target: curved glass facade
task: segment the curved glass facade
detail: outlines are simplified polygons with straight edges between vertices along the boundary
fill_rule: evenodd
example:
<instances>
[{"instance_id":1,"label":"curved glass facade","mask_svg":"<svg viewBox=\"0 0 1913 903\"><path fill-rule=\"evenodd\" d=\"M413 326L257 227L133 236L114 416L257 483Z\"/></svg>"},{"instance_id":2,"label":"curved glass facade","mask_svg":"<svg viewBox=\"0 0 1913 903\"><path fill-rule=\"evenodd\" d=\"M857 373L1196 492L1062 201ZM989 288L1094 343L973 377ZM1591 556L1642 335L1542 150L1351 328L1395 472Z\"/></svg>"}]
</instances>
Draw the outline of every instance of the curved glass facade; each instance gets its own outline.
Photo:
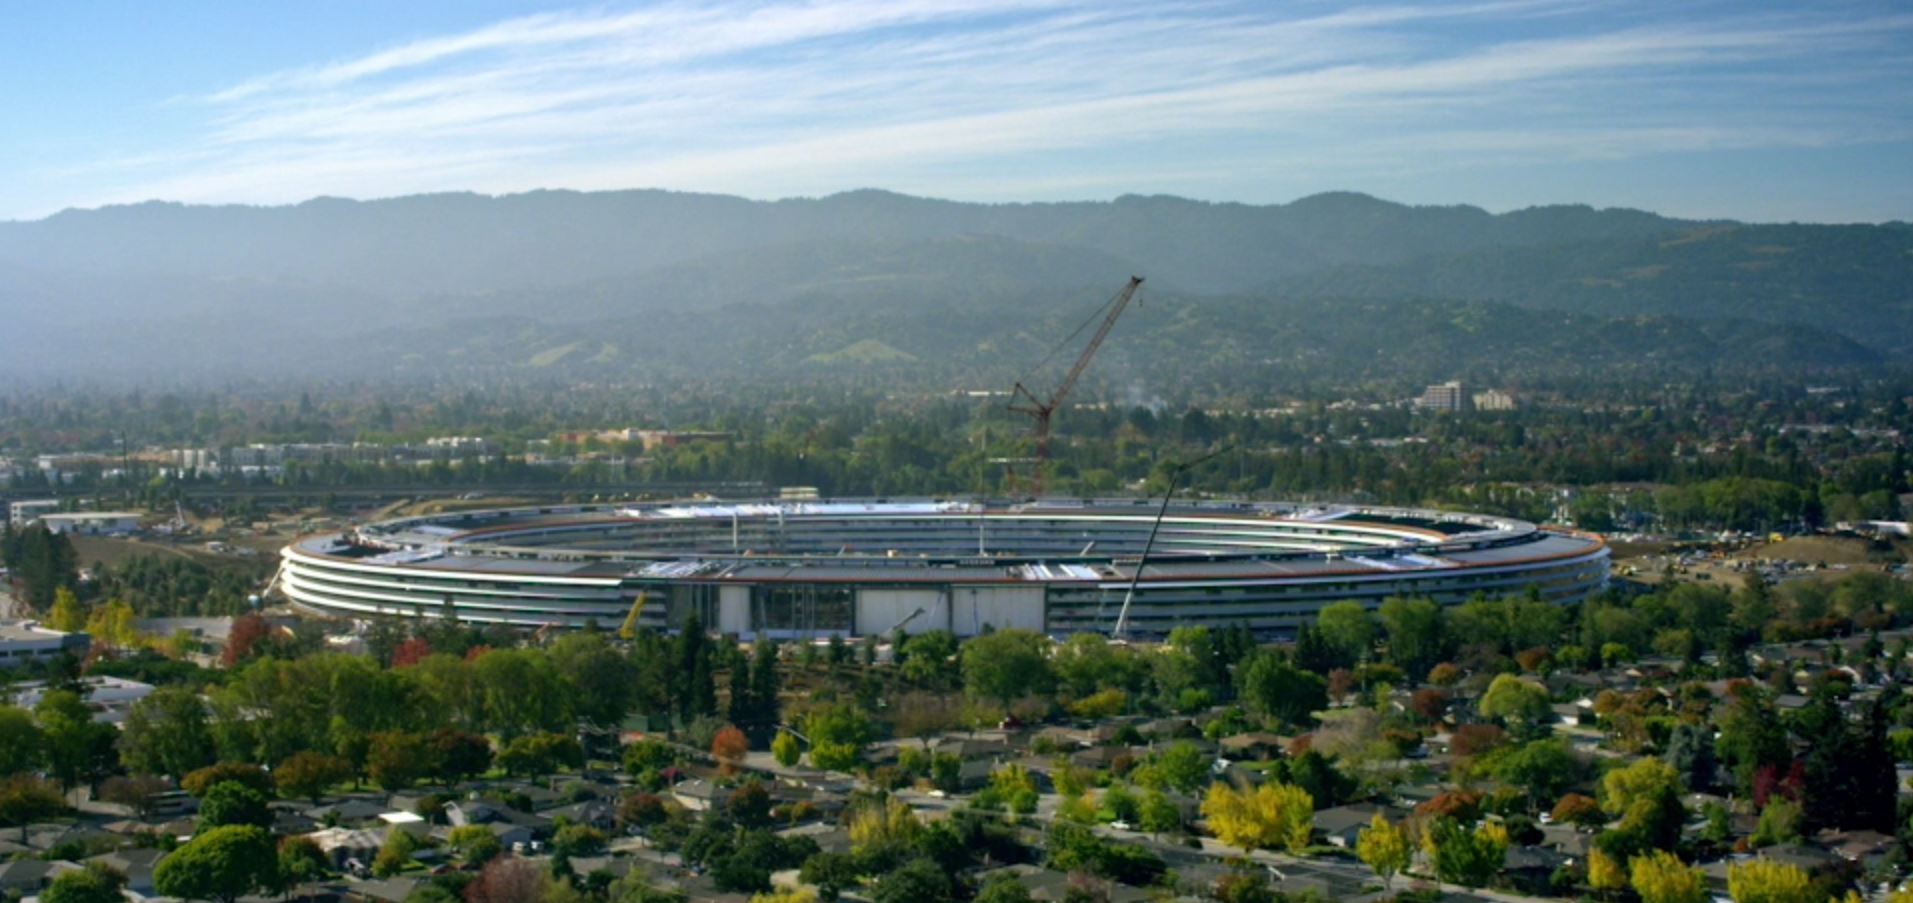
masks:
<instances>
[{"instance_id":1,"label":"curved glass facade","mask_svg":"<svg viewBox=\"0 0 1913 903\"><path fill-rule=\"evenodd\" d=\"M1008 625L1058 633L1110 630L1135 572L1156 512L1147 501L1070 501L1011 506L958 502L854 502L552 507L464 513L367 525L352 533L302 538L284 549L279 587L296 605L325 615L451 617L482 623L616 627L637 608L639 624L667 629L695 614L707 626L728 632L798 637L951 629L961 635ZM1372 606L1391 596L1425 596L1446 603L1534 589L1549 601L1573 602L1606 585L1609 552L1597 537L1551 531L1503 518L1416 510L1224 502L1172 506L1142 572L1128 620L1133 636L1162 635L1177 625L1246 625L1265 635L1287 635L1328 602L1351 598Z\"/></svg>"}]
</instances>

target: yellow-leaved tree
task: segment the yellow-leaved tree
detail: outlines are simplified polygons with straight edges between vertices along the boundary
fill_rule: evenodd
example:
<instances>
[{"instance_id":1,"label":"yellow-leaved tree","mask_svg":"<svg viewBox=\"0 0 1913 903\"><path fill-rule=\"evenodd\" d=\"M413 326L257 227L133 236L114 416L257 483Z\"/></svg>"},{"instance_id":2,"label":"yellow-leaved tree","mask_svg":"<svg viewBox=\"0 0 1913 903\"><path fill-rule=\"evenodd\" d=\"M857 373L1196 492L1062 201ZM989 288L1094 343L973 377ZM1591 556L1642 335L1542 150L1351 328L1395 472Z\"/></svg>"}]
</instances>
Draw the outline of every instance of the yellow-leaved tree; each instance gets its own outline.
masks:
<instances>
[{"instance_id":1,"label":"yellow-leaved tree","mask_svg":"<svg viewBox=\"0 0 1913 903\"><path fill-rule=\"evenodd\" d=\"M1588 861L1588 885L1599 894L1605 897L1624 890L1628 888L1628 876L1621 863L1600 849L1590 849Z\"/></svg>"},{"instance_id":2,"label":"yellow-leaved tree","mask_svg":"<svg viewBox=\"0 0 1913 903\"><path fill-rule=\"evenodd\" d=\"M122 601L112 600L96 608L85 622L85 629L95 643L118 649L126 649L139 645L141 637L135 626L135 615L130 605Z\"/></svg>"},{"instance_id":3,"label":"yellow-leaved tree","mask_svg":"<svg viewBox=\"0 0 1913 903\"><path fill-rule=\"evenodd\" d=\"M53 630L67 632L77 632L84 629L86 620L77 598L71 589L61 587L56 590L54 601L44 621L45 625Z\"/></svg>"},{"instance_id":4,"label":"yellow-leaved tree","mask_svg":"<svg viewBox=\"0 0 1913 903\"><path fill-rule=\"evenodd\" d=\"M1361 831L1357 838L1356 851L1359 858L1373 870L1375 874L1383 880L1385 888L1392 887L1392 878L1408 866L1412 855L1412 850L1405 832L1399 827L1391 823L1378 811L1373 817L1368 827Z\"/></svg>"},{"instance_id":5,"label":"yellow-leaved tree","mask_svg":"<svg viewBox=\"0 0 1913 903\"><path fill-rule=\"evenodd\" d=\"M1292 853L1302 854L1308 846L1312 835L1314 806L1312 796L1299 787L1270 782L1252 790L1239 790L1222 783L1212 784L1200 809L1215 836L1230 845L1248 851L1282 845Z\"/></svg>"},{"instance_id":6,"label":"yellow-leaved tree","mask_svg":"<svg viewBox=\"0 0 1913 903\"><path fill-rule=\"evenodd\" d=\"M1763 859L1757 859L1729 866L1728 874L1729 895L1737 903L1821 903L1806 872L1795 866Z\"/></svg>"},{"instance_id":7,"label":"yellow-leaved tree","mask_svg":"<svg viewBox=\"0 0 1913 903\"><path fill-rule=\"evenodd\" d=\"M750 898L750 903L818 903L819 898L817 892L808 887L798 887L775 890L765 893L757 893Z\"/></svg>"},{"instance_id":8,"label":"yellow-leaved tree","mask_svg":"<svg viewBox=\"0 0 1913 903\"><path fill-rule=\"evenodd\" d=\"M894 846L905 847L914 842L921 832L921 825L910 807L898 799L890 798L879 804L866 805L853 813L848 830L854 848L860 851Z\"/></svg>"},{"instance_id":9,"label":"yellow-leaved tree","mask_svg":"<svg viewBox=\"0 0 1913 903\"><path fill-rule=\"evenodd\" d=\"M1705 903L1709 898L1704 875L1699 869L1687 865L1674 855L1663 850L1654 850L1634 857L1629 863L1631 884L1643 903Z\"/></svg>"}]
</instances>

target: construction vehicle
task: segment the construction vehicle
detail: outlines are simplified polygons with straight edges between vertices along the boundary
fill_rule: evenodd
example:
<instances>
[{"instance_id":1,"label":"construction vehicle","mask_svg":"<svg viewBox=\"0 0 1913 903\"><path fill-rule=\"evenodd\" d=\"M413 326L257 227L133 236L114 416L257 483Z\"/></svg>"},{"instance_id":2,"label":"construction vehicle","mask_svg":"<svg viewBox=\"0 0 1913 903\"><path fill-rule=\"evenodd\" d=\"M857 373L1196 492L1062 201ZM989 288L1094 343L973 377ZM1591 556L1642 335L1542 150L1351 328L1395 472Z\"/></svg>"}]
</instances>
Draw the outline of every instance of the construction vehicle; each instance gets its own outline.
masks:
<instances>
[{"instance_id":1,"label":"construction vehicle","mask_svg":"<svg viewBox=\"0 0 1913 903\"><path fill-rule=\"evenodd\" d=\"M1035 451L1031 467L1030 491L1033 496L1041 498L1046 487L1052 416L1072 390L1119 318L1136 295L1144 279L1132 276L1127 285L1097 312L1108 311L1068 372L1047 398L1040 398L1021 380L1014 385L1008 409L1031 417ZM1032 375L1046 364L1095 320L1093 316L1055 348L1031 371Z\"/></svg>"},{"instance_id":2,"label":"construction vehicle","mask_svg":"<svg viewBox=\"0 0 1913 903\"><path fill-rule=\"evenodd\" d=\"M638 623L644 607L650 599L650 593L640 592L635 597L627 615L617 633L620 638L628 641L636 637Z\"/></svg>"}]
</instances>

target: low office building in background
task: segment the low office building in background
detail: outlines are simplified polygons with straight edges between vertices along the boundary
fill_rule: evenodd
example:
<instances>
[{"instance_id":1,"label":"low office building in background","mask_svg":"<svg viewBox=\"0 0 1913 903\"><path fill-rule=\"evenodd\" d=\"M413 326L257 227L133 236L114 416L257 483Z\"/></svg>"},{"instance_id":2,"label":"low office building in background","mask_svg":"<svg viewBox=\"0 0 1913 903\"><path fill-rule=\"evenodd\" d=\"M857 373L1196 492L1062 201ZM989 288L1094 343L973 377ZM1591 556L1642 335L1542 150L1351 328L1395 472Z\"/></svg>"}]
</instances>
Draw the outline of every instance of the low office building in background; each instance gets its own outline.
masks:
<instances>
[{"instance_id":1,"label":"low office building in background","mask_svg":"<svg viewBox=\"0 0 1913 903\"><path fill-rule=\"evenodd\" d=\"M81 632L64 632L45 627L32 620L0 620L0 667L10 667L31 662L43 662L55 660L64 654L83 659L90 649L90 636Z\"/></svg>"},{"instance_id":2,"label":"low office building in background","mask_svg":"<svg viewBox=\"0 0 1913 903\"><path fill-rule=\"evenodd\" d=\"M21 528L29 525L48 514L58 512L61 504L56 498L13 501L9 507L9 522L16 528Z\"/></svg>"},{"instance_id":3,"label":"low office building in background","mask_svg":"<svg viewBox=\"0 0 1913 903\"><path fill-rule=\"evenodd\" d=\"M137 512L108 511L104 512L72 512L43 514L38 520L50 532L62 534L93 535L127 535L137 531L143 515Z\"/></svg>"}]
</instances>

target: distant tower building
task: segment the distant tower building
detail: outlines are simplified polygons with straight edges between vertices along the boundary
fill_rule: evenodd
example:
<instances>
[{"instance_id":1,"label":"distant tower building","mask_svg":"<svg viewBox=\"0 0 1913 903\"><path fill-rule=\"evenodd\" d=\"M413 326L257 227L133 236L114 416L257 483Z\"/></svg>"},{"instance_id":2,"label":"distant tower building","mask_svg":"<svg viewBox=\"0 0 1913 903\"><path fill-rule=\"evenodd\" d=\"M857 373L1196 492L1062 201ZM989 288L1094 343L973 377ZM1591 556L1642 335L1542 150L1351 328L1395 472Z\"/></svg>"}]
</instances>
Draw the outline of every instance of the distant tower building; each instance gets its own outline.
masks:
<instances>
[{"instance_id":1,"label":"distant tower building","mask_svg":"<svg viewBox=\"0 0 1913 903\"><path fill-rule=\"evenodd\" d=\"M1419 407L1437 411L1450 412L1458 412L1468 409L1470 398L1459 381L1451 381L1428 386L1417 401Z\"/></svg>"},{"instance_id":2,"label":"distant tower building","mask_svg":"<svg viewBox=\"0 0 1913 903\"><path fill-rule=\"evenodd\" d=\"M1472 399L1474 408L1481 411L1508 411L1515 410L1518 406L1516 398L1512 394L1496 389L1490 389L1483 392L1475 394Z\"/></svg>"}]
</instances>

